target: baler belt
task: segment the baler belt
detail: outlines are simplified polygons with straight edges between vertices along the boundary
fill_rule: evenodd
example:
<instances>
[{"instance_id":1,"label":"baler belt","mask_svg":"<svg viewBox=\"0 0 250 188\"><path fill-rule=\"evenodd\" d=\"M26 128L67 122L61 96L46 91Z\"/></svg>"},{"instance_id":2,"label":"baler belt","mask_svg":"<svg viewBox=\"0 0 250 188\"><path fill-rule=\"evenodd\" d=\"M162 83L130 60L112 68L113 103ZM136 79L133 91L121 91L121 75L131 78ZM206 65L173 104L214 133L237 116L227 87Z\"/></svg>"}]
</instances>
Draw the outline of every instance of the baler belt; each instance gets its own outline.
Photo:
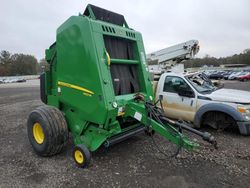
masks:
<instances>
[{"instance_id":1,"label":"baler belt","mask_svg":"<svg viewBox=\"0 0 250 188\"><path fill-rule=\"evenodd\" d=\"M118 64L111 64L111 72L113 83L115 94L116 95L121 95L126 94L139 92L140 91L139 82L137 75L136 65L122 64L124 65Z\"/></svg>"},{"instance_id":2,"label":"baler belt","mask_svg":"<svg viewBox=\"0 0 250 188\"><path fill-rule=\"evenodd\" d=\"M113 37L108 36L104 36L105 47L111 58L116 59L124 59L133 60L134 58L134 49L133 41L125 39Z\"/></svg>"}]
</instances>

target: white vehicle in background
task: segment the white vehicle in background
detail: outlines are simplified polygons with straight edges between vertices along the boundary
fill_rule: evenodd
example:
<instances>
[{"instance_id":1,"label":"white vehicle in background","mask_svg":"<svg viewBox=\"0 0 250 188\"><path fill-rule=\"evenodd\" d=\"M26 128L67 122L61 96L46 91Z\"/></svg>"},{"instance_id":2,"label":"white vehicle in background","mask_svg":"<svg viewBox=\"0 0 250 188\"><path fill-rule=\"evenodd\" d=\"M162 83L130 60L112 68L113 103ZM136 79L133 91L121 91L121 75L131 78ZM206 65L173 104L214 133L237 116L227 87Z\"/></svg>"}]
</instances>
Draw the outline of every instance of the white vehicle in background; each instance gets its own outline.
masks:
<instances>
[{"instance_id":1,"label":"white vehicle in background","mask_svg":"<svg viewBox=\"0 0 250 188\"><path fill-rule=\"evenodd\" d=\"M235 79L237 79L242 76L245 76L250 74L248 71L243 71L243 72L235 77Z\"/></svg>"},{"instance_id":2,"label":"white vehicle in background","mask_svg":"<svg viewBox=\"0 0 250 188\"><path fill-rule=\"evenodd\" d=\"M3 77L5 78L1 78L0 83L15 83L26 82L26 79L25 79L21 77Z\"/></svg>"},{"instance_id":3,"label":"white vehicle in background","mask_svg":"<svg viewBox=\"0 0 250 188\"><path fill-rule=\"evenodd\" d=\"M7 79L3 79L3 83L11 83L11 79L5 78Z\"/></svg>"},{"instance_id":4,"label":"white vehicle in background","mask_svg":"<svg viewBox=\"0 0 250 188\"><path fill-rule=\"evenodd\" d=\"M156 87L156 99L162 99L163 108L167 117L174 119L178 119L190 122L192 122L196 128L208 125L216 129L223 129L235 126L237 126L242 135L250 135L250 92L238 90L216 87L212 84L211 80L207 78L205 74L200 73L194 74L171 73L171 72L162 74Z\"/></svg>"},{"instance_id":5,"label":"white vehicle in background","mask_svg":"<svg viewBox=\"0 0 250 188\"><path fill-rule=\"evenodd\" d=\"M238 71L240 72L235 72L231 74L228 78L228 80L231 80L238 79L236 78L242 74L244 74L244 72L242 71Z\"/></svg>"}]
</instances>

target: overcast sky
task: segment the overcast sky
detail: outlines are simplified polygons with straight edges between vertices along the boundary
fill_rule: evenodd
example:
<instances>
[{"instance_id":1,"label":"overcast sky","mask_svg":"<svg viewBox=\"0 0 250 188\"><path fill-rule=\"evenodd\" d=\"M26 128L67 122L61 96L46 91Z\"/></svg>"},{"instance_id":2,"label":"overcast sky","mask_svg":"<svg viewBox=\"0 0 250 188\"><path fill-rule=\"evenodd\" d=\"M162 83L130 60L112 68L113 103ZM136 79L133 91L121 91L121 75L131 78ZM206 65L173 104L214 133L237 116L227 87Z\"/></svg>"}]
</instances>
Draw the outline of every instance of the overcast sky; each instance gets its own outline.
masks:
<instances>
[{"instance_id":1,"label":"overcast sky","mask_svg":"<svg viewBox=\"0 0 250 188\"><path fill-rule=\"evenodd\" d=\"M206 54L217 57L227 56L242 52L245 48L250 48L250 0L165 0L128 0L124 1L112 0L99 1L95 0L91 1L73 0L1 0L0 9L0 50L7 50L13 53L22 53L31 54L40 59L44 57L44 50L52 44L55 40L57 27L72 15L77 15L85 10L86 5L90 3L101 7L124 15L129 26L134 29L141 32L143 36L146 53L148 53L179 43L192 39L199 40L201 48L198 57L202 57Z\"/></svg>"}]
</instances>

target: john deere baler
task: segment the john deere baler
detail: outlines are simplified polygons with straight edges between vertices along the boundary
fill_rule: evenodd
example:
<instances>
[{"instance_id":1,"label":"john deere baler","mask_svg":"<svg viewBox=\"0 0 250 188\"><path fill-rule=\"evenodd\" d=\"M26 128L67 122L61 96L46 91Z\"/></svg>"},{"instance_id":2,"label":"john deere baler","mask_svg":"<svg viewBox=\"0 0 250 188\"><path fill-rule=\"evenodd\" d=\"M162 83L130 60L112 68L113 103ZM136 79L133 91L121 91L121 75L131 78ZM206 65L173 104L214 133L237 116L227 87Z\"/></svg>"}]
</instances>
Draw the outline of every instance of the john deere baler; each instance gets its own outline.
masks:
<instances>
[{"instance_id":1,"label":"john deere baler","mask_svg":"<svg viewBox=\"0 0 250 188\"><path fill-rule=\"evenodd\" d=\"M28 133L29 139L36 153L43 156L50 156L60 152L67 140L70 131L72 135L75 146L73 152L73 156L76 163L82 167L86 167L90 161L90 152L97 150L102 145L107 147L124 140L134 135L145 131L149 133L157 132L167 139L174 143L190 150L198 145L190 141L178 130L173 126L185 127L183 124L169 120L165 118L160 108L155 106L151 82L147 68L142 37L140 33L128 27L127 23L122 15L91 5L88 5L83 15L73 16L68 19L57 29L56 42L49 47L46 51L46 59L49 64L49 70L40 76L41 84L41 99L46 105L38 108L31 112L28 121ZM202 136L211 140L211 135Z\"/></svg>"}]
</instances>

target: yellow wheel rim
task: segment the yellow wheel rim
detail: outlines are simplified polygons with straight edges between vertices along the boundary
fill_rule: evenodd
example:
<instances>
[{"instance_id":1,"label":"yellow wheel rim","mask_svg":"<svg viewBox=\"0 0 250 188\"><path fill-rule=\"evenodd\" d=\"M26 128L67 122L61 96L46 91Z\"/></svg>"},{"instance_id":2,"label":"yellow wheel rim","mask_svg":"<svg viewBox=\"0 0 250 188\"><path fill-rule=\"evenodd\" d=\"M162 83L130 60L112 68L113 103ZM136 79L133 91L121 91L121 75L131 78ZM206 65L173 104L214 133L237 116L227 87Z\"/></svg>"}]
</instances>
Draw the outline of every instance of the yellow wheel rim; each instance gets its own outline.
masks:
<instances>
[{"instance_id":1,"label":"yellow wheel rim","mask_svg":"<svg viewBox=\"0 0 250 188\"><path fill-rule=\"evenodd\" d=\"M74 155L76 162L80 164L83 164L85 160L84 157L83 153L79 150L75 150Z\"/></svg>"},{"instance_id":2,"label":"yellow wheel rim","mask_svg":"<svg viewBox=\"0 0 250 188\"><path fill-rule=\"evenodd\" d=\"M42 144L44 141L44 133L42 128L40 124L41 123L35 123L33 126L33 135L35 139L38 144Z\"/></svg>"}]
</instances>

